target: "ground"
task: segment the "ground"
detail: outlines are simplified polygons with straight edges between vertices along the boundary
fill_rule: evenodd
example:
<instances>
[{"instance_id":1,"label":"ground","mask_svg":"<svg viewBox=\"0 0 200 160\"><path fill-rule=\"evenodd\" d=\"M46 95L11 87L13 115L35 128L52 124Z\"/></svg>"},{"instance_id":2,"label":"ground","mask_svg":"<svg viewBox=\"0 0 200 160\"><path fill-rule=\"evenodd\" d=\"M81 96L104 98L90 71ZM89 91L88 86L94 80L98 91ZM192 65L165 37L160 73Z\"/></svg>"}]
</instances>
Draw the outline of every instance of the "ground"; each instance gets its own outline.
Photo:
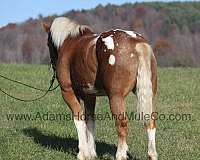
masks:
<instances>
[{"instance_id":1,"label":"ground","mask_svg":"<svg viewBox=\"0 0 200 160\"><path fill-rule=\"evenodd\" d=\"M58 88L55 92L51 92L44 98L39 101L28 103L20 102L9 98L0 93L0 159L4 160L17 159L27 159L25 160L40 159L46 160L55 159L62 159L71 160L76 159L77 150L77 134L73 122L70 117L66 120L62 119L55 119L55 115L62 114L66 115L70 113L60 94L60 90ZM200 112L200 68L159 68L158 73L158 94L156 100L157 110L161 118L158 122L157 134L156 138L157 144L157 151L161 160L197 160L200 156L200 120L199 116ZM103 160L113 159L116 149L117 137L114 125L114 121L108 119L108 117L101 120L102 116L110 112L107 97L100 97L97 100L96 114L97 112L100 116L97 121L96 139L98 159ZM8 77L42 88L48 88L51 73L45 65L12 65L0 64L0 73ZM129 120L129 133L127 142L129 146L129 154L132 159L136 158L142 160L147 158L147 137L141 123L135 120ZM12 83L0 78L0 88L15 96L27 99L31 99L41 95L42 93L37 91L31 90L22 86ZM136 111L136 97L130 93L126 100L126 104L127 112ZM26 114L31 115L30 120L18 119L12 118L13 114ZM178 120L168 120L171 113ZM162 121L163 117L165 113L166 119ZM47 121L47 113L49 117ZM183 118L185 114L187 117Z\"/></svg>"}]
</instances>

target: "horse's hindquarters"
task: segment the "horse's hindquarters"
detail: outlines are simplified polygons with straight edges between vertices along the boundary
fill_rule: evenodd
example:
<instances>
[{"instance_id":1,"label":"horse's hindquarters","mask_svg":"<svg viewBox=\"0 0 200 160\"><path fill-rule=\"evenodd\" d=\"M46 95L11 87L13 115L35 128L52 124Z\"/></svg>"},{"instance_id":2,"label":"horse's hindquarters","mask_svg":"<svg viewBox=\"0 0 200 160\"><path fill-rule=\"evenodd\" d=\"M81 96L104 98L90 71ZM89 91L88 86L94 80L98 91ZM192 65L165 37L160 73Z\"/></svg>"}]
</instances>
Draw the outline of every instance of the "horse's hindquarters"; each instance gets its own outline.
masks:
<instances>
[{"instance_id":1,"label":"horse's hindquarters","mask_svg":"<svg viewBox=\"0 0 200 160\"><path fill-rule=\"evenodd\" d=\"M124 96L128 94L129 92L130 91L134 89L136 83L136 79L138 63L138 58L135 49L134 38L130 37L125 33L116 31L109 31L111 32L106 32L101 35L97 42L97 47L98 69L98 73L102 83L108 95L111 94L116 94L114 93L120 94Z\"/></svg>"}]
</instances>

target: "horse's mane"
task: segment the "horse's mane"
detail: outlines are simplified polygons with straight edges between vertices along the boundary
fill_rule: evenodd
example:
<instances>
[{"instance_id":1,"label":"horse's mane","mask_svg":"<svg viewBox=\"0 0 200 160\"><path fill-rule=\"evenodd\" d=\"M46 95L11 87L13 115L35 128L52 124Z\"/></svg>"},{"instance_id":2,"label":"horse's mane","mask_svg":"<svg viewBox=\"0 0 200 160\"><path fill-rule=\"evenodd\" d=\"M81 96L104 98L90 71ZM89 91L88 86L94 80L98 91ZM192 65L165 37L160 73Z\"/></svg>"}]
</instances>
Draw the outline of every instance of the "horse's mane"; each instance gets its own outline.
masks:
<instances>
[{"instance_id":1,"label":"horse's mane","mask_svg":"<svg viewBox=\"0 0 200 160\"><path fill-rule=\"evenodd\" d=\"M65 17L59 17L55 19L54 20L52 24L50 29L52 40L56 48L59 48L63 43L66 38L71 37L75 37L84 32L86 29L91 30L88 26L84 25L80 25L73 21Z\"/></svg>"}]
</instances>

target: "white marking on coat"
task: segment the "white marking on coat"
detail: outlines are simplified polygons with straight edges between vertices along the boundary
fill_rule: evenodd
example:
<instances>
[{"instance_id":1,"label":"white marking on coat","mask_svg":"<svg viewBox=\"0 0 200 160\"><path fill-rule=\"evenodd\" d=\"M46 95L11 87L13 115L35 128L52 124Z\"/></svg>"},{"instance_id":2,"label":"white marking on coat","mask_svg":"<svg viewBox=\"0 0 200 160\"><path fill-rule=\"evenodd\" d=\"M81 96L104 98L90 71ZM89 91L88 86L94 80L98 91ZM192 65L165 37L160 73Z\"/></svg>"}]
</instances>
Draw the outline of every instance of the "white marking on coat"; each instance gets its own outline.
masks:
<instances>
[{"instance_id":1,"label":"white marking on coat","mask_svg":"<svg viewBox=\"0 0 200 160\"><path fill-rule=\"evenodd\" d=\"M115 63L115 56L111 54L109 58L109 63L110 65L114 65Z\"/></svg>"},{"instance_id":2,"label":"white marking on coat","mask_svg":"<svg viewBox=\"0 0 200 160\"><path fill-rule=\"evenodd\" d=\"M135 56L134 55L132 52L130 56L131 58Z\"/></svg>"},{"instance_id":3,"label":"white marking on coat","mask_svg":"<svg viewBox=\"0 0 200 160\"><path fill-rule=\"evenodd\" d=\"M87 127L85 121L79 120L78 120L74 118L74 122L77 130L79 142L79 146L78 144L79 150L78 157L79 159L83 159L84 157L85 155L86 157L89 156L89 151L87 145L88 147L87 142Z\"/></svg>"},{"instance_id":4,"label":"white marking on coat","mask_svg":"<svg viewBox=\"0 0 200 160\"><path fill-rule=\"evenodd\" d=\"M124 140L123 142L119 143L118 144L116 155L116 160L127 159L128 155L127 157L128 146Z\"/></svg>"},{"instance_id":5,"label":"white marking on coat","mask_svg":"<svg viewBox=\"0 0 200 160\"><path fill-rule=\"evenodd\" d=\"M136 33L132 31L123 31L125 32L132 37L135 38L137 37Z\"/></svg>"},{"instance_id":6,"label":"white marking on coat","mask_svg":"<svg viewBox=\"0 0 200 160\"><path fill-rule=\"evenodd\" d=\"M114 48L114 42L112 36L111 38L112 35L109 36L105 38L102 38L102 40L107 47L107 49L109 49L113 50Z\"/></svg>"},{"instance_id":7,"label":"white marking on coat","mask_svg":"<svg viewBox=\"0 0 200 160\"><path fill-rule=\"evenodd\" d=\"M139 33L135 34L137 33L133 31L129 31L120 29L116 29L115 31L120 31L124 32L130 36L134 38L137 38L137 34L140 35Z\"/></svg>"},{"instance_id":8,"label":"white marking on coat","mask_svg":"<svg viewBox=\"0 0 200 160\"><path fill-rule=\"evenodd\" d=\"M156 128L152 128L154 129L147 129L148 139L148 155L153 156L157 156L155 139Z\"/></svg>"}]
</instances>

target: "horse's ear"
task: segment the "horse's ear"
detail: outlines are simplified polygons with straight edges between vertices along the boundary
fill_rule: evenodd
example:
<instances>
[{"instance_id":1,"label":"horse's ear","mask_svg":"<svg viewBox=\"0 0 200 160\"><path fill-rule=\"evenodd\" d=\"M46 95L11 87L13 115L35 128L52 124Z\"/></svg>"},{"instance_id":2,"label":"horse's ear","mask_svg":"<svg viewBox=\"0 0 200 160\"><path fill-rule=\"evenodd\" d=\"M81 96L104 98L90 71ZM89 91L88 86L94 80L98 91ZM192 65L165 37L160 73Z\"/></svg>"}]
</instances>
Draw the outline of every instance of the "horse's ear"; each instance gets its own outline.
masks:
<instances>
[{"instance_id":1,"label":"horse's ear","mask_svg":"<svg viewBox=\"0 0 200 160\"><path fill-rule=\"evenodd\" d=\"M42 21L42 26L45 32L49 33L50 29L50 27L47 23L43 22Z\"/></svg>"}]
</instances>

